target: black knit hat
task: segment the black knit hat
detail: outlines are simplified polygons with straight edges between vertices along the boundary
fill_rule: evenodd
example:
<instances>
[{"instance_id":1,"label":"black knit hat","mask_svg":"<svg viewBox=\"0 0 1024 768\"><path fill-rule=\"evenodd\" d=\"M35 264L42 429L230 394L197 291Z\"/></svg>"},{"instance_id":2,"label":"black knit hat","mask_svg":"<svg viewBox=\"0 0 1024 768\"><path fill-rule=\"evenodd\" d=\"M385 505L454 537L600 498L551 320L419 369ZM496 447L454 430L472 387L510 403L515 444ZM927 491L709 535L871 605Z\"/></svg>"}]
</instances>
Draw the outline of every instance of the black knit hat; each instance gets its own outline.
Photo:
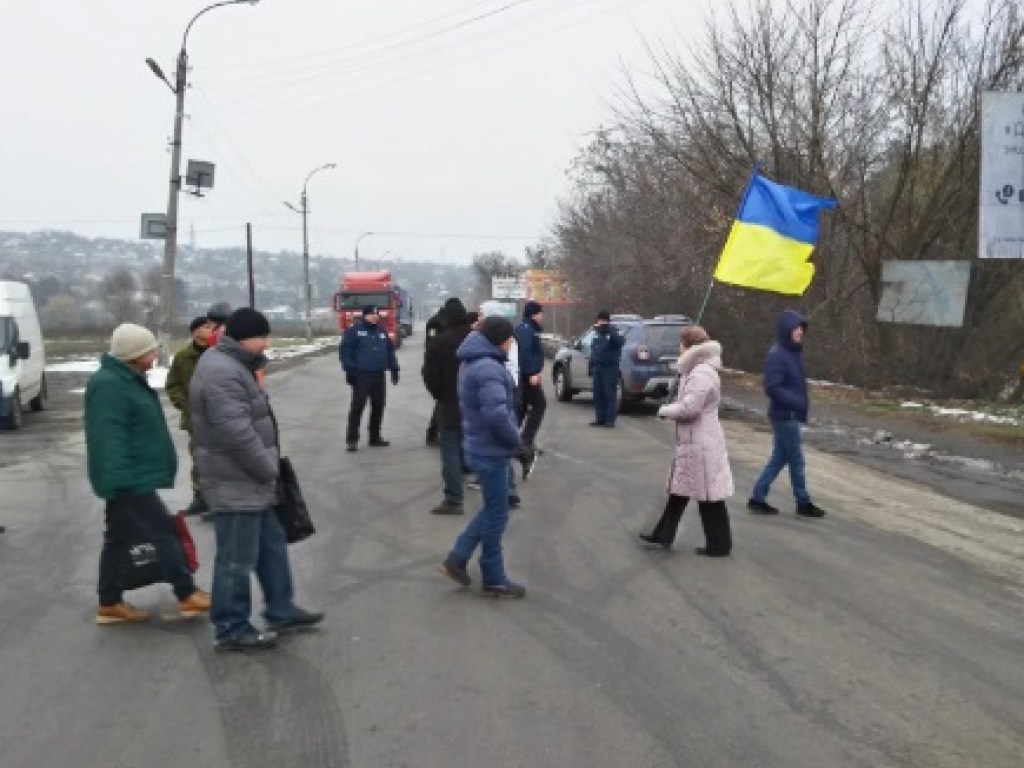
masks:
<instances>
[{"instance_id":1,"label":"black knit hat","mask_svg":"<svg viewBox=\"0 0 1024 768\"><path fill-rule=\"evenodd\" d=\"M492 316L484 319L479 332L490 342L495 346L499 346L513 336L514 330L512 323L506 318Z\"/></svg>"},{"instance_id":2,"label":"black knit hat","mask_svg":"<svg viewBox=\"0 0 1024 768\"><path fill-rule=\"evenodd\" d=\"M597 313L597 319L599 320L610 321L610 313L606 310L602 310Z\"/></svg>"},{"instance_id":3,"label":"black knit hat","mask_svg":"<svg viewBox=\"0 0 1024 768\"><path fill-rule=\"evenodd\" d=\"M524 317L530 318L543 311L542 305L535 301L531 300L526 302L524 309Z\"/></svg>"},{"instance_id":4,"label":"black knit hat","mask_svg":"<svg viewBox=\"0 0 1024 768\"><path fill-rule=\"evenodd\" d=\"M467 317L466 309L462 301L456 297L451 297L445 303L443 309L446 324L451 325L460 325L465 324Z\"/></svg>"},{"instance_id":5,"label":"black knit hat","mask_svg":"<svg viewBox=\"0 0 1024 768\"><path fill-rule=\"evenodd\" d=\"M225 335L237 341L241 341L251 338L269 336L271 332L270 324L264 315L257 310L247 307L242 307L232 313L227 319L225 326Z\"/></svg>"},{"instance_id":6,"label":"black knit hat","mask_svg":"<svg viewBox=\"0 0 1024 768\"><path fill-rule=\"evenodd\" d=\"M205 315L196 317L190 322L189 329L190 333L194 333L197 329L204 325L212 321Z\"/></svg>"}]
</instances>

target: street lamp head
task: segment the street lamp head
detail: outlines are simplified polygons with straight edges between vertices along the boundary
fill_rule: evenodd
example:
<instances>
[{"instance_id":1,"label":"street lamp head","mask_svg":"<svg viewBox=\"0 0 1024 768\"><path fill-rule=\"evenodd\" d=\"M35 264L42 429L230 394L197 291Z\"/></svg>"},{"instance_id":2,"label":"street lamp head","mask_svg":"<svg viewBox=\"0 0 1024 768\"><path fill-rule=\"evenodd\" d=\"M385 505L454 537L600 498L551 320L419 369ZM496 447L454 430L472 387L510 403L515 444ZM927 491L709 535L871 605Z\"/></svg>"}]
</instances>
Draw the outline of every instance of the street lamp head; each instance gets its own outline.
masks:
<instances>
[{"instance_id":1,"label":"street lamp head","mask_svg":"<svg viewBox=\"0 0 1024 768\"><path fill-rule=\"evenodd\" d=\"M150 57L145 60L147 65L157 78L164 82L172 91L176 93L174 88L166 77L162 70L155 60Z\"/></svg>"}]
</instances>

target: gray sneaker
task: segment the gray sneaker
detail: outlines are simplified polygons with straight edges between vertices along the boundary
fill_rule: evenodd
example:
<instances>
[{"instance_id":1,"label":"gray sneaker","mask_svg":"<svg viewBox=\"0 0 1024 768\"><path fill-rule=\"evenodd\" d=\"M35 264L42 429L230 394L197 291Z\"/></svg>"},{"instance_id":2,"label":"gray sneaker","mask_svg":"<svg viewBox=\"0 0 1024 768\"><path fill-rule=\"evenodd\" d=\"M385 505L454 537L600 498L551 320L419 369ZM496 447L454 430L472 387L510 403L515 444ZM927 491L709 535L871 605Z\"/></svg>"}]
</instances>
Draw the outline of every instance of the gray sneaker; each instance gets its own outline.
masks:
<instances>
[{"instance_id":1,"label":"gray sneaker","mask_svg":"<svg viewBox=\"0 0 1024 768\"><path fill-rule=\"evenodd\" d=\"M495 585L483 585L482 590L485 595L497 598L508 598L519 599L524 598L526 594L526 586L507 580L503 584Z\"/></svg>"}]
</instances>

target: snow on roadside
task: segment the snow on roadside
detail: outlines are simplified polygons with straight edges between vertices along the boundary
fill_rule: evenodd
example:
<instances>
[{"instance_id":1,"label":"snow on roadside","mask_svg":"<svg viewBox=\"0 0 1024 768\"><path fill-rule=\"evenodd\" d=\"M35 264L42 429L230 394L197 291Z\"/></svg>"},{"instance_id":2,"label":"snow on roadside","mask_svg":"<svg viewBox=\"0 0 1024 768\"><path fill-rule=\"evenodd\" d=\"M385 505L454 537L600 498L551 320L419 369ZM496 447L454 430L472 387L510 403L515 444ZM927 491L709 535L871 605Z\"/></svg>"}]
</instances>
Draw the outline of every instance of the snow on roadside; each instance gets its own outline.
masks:
<instances>
[{"instance_id":1,"label":"snow on roadside","mask_svg":"<svg viewBox=\"0 0 1024 768\"><path fill-rule=\"evenodd\" d=\"M268 357L272 360L282 360L305 356L316 353L328 347L337 345L338 339L329 337L318 339L310 344L288 344L269 350ZM90 374L99 369L99 358L94 358L74 360L48 364L45 370L51 373L73 373ZM147 379L151 387L158 389L164 389L169 368L161 367L155 367L147 373ZM70 394L84 394L84 388L71 389Z\"/></svg>"},{"instance_id":2,"label":"snow on roadside","mask_svg":"<svg viewBox=\"0 0 1024 768\"><path fill-rule=\"evenodd\" d=\"M907 401L900 404L900 408L911 409L926 409L936 416L951 418L962 421L970 421L1012 426L1020 426L1021 420L1017 417L993 414L982 411L978 411L959 408L948 408L911 401Z\"/></svg>"}]
</instances>

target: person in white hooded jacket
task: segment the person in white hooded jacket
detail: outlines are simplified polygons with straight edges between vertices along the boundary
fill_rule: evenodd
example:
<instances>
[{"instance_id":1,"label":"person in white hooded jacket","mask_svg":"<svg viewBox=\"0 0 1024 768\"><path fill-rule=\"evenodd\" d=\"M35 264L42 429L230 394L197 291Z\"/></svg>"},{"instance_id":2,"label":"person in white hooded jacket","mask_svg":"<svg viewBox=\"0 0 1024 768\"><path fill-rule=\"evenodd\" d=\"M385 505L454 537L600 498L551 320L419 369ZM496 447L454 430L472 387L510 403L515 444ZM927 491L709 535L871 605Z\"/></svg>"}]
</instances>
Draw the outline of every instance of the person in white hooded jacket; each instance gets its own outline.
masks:
<instances>
[{"instance_id":1,"label":"person in white hooded jacket","mask_svg":"<svg viewBox=\"0 0 1024 768\"><path fill-rule=\"evenodd\" d=\"M698 554L713 557L724 557L730 554L732 541L726 500L735 492L723 431L717 414L721 400L721 344L711 340L705 330L698 326L691 326L683 330L678 368L680 375L679 390L674 402L660 407L658 417L676 422L676 440L668 485L669 498L661 518L651 534L640 534L640 539L646 544L668 549L673 544L683 512L690 499L697 500L707 545L696 550Z\"/></svg>"}]
</instances>

